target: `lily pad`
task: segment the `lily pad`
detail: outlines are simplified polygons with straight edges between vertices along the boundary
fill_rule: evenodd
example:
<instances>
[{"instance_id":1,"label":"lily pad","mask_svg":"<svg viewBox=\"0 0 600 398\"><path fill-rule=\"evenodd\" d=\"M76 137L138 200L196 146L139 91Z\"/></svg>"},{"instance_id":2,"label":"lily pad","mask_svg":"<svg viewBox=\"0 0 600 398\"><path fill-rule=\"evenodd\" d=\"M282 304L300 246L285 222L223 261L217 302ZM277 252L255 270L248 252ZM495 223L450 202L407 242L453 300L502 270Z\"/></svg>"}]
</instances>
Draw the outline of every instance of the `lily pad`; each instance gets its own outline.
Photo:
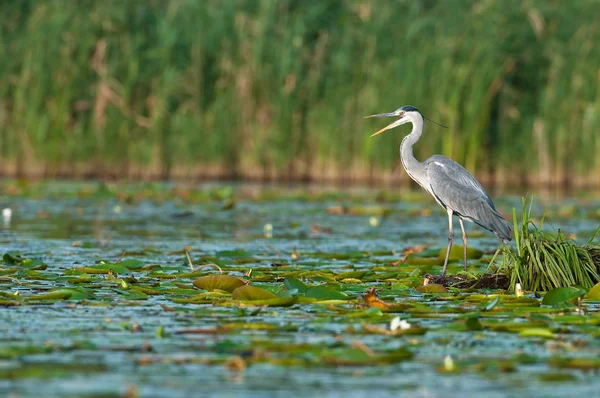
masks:
<instances>
[{"instance_id":1,"label":"lily pad","mask_svg":"<svg viewBox=\"0 0 600 398\"><path fill-rule=\"evenodd\" d=\"M293 305L298 301L298 297L278 297L269 299L247 300L243 300L240 302L247 304L255 306L281 307L287 307Z\"/></svg>"},{"instance_id":2,"label":"lily pad","mask_svg":"<svg viewBox=\"0 0 600 398\"><path fill-rule=\"evenodd\" d=\"M544 338L551 339L555 337L554 333L549 329L547 328L528 328L520 331L519 335L522 337L539 337Z\"/></svg>"},{"instance_id":3,"label":"lily pad","mask_svg":"<svg viewBox=\"0 0 600 398\"><path fill-rule=\"evenodd\" d=\"M585 290L579 288L573 287L561 287L550 290L546 293L542 301L542 305L556 306L563 305L567 304L569 300L579 297L583 296L585 294Z\"/></svg>"},{"instance_id":4,"label":"lily pad","mask_svg":"<svg viewBox=\"0 0 600 398\"><path fill-rule=\"evenodd\" d=\"M448 289L447 288L440 284L428 284L426 285L417 287L416 290L422 293L448 293Z\"/></svg>"},{"instance_id":5,"label":"lily pad","mask_svg":"<svg viewBox=\"0 0 600 398\"><path fill-rule=\"evenodd\" d=\"M590 289L585 296L585 298L595 300L600 300L600 283L598 283L591 288Z\"/></svg>"},{"instance_id":6,"label":"lily pad","mask_svg":"<svg viewBox=\"0 0 600 398\"><path fill-rule=\"evenodd\" d=\"M464 256L464 247L460 245L453 245L450 251L449 260L462 260ZM482 257L484 253L480 250L476 249L472 247L467 247L467 259L478 259ZM447 248L442 248L439 253L439 259L445 259Z\"/></svg>"},{"instance_id":7,"label":"lily pad","mask_svg":"<svg viewBox=\"0 0 600 398\"><path fill-rule=\"evenodd\" d=\"M237 249L239 250L226 250L220 251L215 254L218 257L239 258L250 258L251 254L245 250L241 249Z\"/></svg>"},{"instance_id":8,"label":"lily pad","mask_svg":"<svg viewBox=\"0 0 600 398\"><path fill-rule=\"evenodd\" d=\"M64 288L56 289L46 293L38 295L27 297L28 300L84 300L90 298L90 294L84 290L80 289Z\"/></svg>"},{"instance_id":9,"label":"lily pad","mask_svg":"<svg viewBox=\"0 0 600 398\"><path fill-rule=\"evenodd\" d=\"M232 298L238 300L264 300L280 298L278 296L264 289L254 286L250 285L246 285L237 288L233 291Z\"/></svg>"},{"instance_id":10,"label":"lily pad","mask_svg":"<svg viewBox=\"0 0 600 398\"><path fill-rule=\"evenodd\" d=\"M347 300L350 298L345 293L341 292L329 287L325 286L311 286L306 291L306 297L319 299L320 300Z\"/></svg>"},{"instance_id":11,"label":"lily pad","mask_svg":"<svg viewBox=\"0 0 600 398\"><path fill-rule=\"evenodd\" d=\"M207 291L220 290L225 291L231 293L236 289L242 286L246 285L246 282L240 278L232 276L226 275L208 275L195 279L193 282L194 285L199 288Z\"/></svg>"},{"instance_id":12,"label":"lily pad","mask_svg":"<svg viewBox=\"0 0 600 398\"><path fill-rule=\"evenodd\" d=\"M305 293L307 289L307 287L303 282L296 278L292 277L288 277L284 279L284 284L287 290L290 291L296 290L299 293Z\"/></svg>"}]
</instances>

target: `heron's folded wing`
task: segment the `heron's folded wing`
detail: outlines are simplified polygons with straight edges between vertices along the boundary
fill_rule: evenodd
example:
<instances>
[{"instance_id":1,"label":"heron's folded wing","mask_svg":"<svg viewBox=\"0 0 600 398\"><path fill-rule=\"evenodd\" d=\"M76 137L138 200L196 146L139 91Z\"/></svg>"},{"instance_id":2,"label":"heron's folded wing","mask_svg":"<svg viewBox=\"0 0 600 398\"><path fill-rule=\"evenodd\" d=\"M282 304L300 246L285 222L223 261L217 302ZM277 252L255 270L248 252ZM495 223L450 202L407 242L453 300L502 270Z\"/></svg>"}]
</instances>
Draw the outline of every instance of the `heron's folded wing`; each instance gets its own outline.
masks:
<instances>
[{"instance_id":1,"label":"heron's folded wing","mask_svg":"<svg viewBox=\"0 0 600 398\"><path fill-rule=\"evenodd\" d=\"M497 223L497 217L503 218L497 211L493 203L484 189L481 185L464 167L448 158L440 155L436 155L428 159L426 169L431 191L442 204L464 218L469 219L490 230L493 225Z\"/></svg>"}]
</instances>

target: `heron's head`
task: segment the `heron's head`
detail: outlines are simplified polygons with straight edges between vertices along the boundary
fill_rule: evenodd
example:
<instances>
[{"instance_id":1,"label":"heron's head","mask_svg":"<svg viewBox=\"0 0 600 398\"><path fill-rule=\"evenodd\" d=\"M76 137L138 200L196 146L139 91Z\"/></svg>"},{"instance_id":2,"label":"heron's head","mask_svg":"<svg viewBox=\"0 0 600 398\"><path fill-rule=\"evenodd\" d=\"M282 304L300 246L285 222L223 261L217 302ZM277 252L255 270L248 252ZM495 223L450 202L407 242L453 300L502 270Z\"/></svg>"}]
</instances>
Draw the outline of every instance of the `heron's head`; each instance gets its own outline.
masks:
<instances>
[{"instance_id":1,"label":"heron's head","mask_svg":"<svg viewBox=\"0 0 600 398\"><path fill-rule=\"evenodd\" d=\"M387 117L393 117L397 119L390 124L370 136L372 137L381 133L385 131L410 122L414 123L418 121L423 121L423 117L419 111L413 106L408 105L400 108L393 112L388 113L384 113L367 116L364 118Z\"/></svg>"}]
</instances>

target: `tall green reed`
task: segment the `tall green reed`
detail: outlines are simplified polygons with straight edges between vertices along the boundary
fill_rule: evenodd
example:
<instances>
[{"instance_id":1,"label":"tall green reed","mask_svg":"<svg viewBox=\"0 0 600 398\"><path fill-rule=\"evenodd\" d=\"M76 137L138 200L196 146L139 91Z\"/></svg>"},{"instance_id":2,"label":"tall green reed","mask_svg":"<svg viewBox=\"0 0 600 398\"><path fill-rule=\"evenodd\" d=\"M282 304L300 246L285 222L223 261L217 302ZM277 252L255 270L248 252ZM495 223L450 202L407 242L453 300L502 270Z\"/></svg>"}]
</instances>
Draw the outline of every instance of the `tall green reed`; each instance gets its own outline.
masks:
<instances>
[{"instance_id":1,"label":"tall green reed","mask_svg":"<svg viewBox=\"0 0 600 398\"><path fill-rule=\"evenodd\" d=\"M437 152L450 156L476 173L527 177L544 182L560 182L577 175L600 184L599 168L600 52L597 2L495 1L310 1L277 0L193 1L79 1L66 8L63 0L16 0L0 4L0 82L0 154L4 168L11 164L22 172L40 169L48 174L83 169L92 173L124 175L138 173L164 177L215 172L244 176L376 176L382 169L390 172L398 163L397 149L402 133L377 140L367 138L375 126L360 119L365 114L392 110L404 104L413 104L431 118L450 126L448 132L431 125L415 152L420 159Z\"/></svg>"}]
</instances>

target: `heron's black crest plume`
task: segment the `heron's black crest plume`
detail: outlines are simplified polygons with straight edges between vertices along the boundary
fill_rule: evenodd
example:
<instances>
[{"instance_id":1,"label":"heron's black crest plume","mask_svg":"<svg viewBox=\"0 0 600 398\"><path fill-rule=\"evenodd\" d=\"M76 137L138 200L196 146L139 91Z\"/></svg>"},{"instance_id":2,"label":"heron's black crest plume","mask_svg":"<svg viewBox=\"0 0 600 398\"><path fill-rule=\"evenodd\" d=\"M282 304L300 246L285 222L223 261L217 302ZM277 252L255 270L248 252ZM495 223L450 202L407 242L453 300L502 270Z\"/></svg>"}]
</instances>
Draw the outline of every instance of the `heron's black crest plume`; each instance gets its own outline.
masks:
<instances>
[{"instance_id":1,"label":"heron's black crest plume","mask_svg":"<svg viewBox=\"0 0 600 398\"><path fill-rule=\"evenodd\" d=\"M420 113L420 111L416 108L415 107L410 105L407 105L402 107L399 109L405 112L416 112Z\"/></svg>"},{"instance_id":2,"label":"heron's black crest plume","mask_svg":"<svg viewBox=\"0 0 600 398\"><path fill-rule=\"evenodd\" d=\"M449 128L446 126L433 121L422 115L424 119L443 128Z\"/></svg>"},{"instance_id":3,"label":"heron's black crest plume","mask_svg":"<svg viewBox=\"0 0 600 398\"><path fill-rule=\"evenodd\" d=\"M428 118L423 115L418 109L413 106L409 105L399 108L403 111L406 112L417 112L426 120L432 123L444 128L448 128L448 127L439 123L435 122Z\"/></svg>"}]
</instances>

